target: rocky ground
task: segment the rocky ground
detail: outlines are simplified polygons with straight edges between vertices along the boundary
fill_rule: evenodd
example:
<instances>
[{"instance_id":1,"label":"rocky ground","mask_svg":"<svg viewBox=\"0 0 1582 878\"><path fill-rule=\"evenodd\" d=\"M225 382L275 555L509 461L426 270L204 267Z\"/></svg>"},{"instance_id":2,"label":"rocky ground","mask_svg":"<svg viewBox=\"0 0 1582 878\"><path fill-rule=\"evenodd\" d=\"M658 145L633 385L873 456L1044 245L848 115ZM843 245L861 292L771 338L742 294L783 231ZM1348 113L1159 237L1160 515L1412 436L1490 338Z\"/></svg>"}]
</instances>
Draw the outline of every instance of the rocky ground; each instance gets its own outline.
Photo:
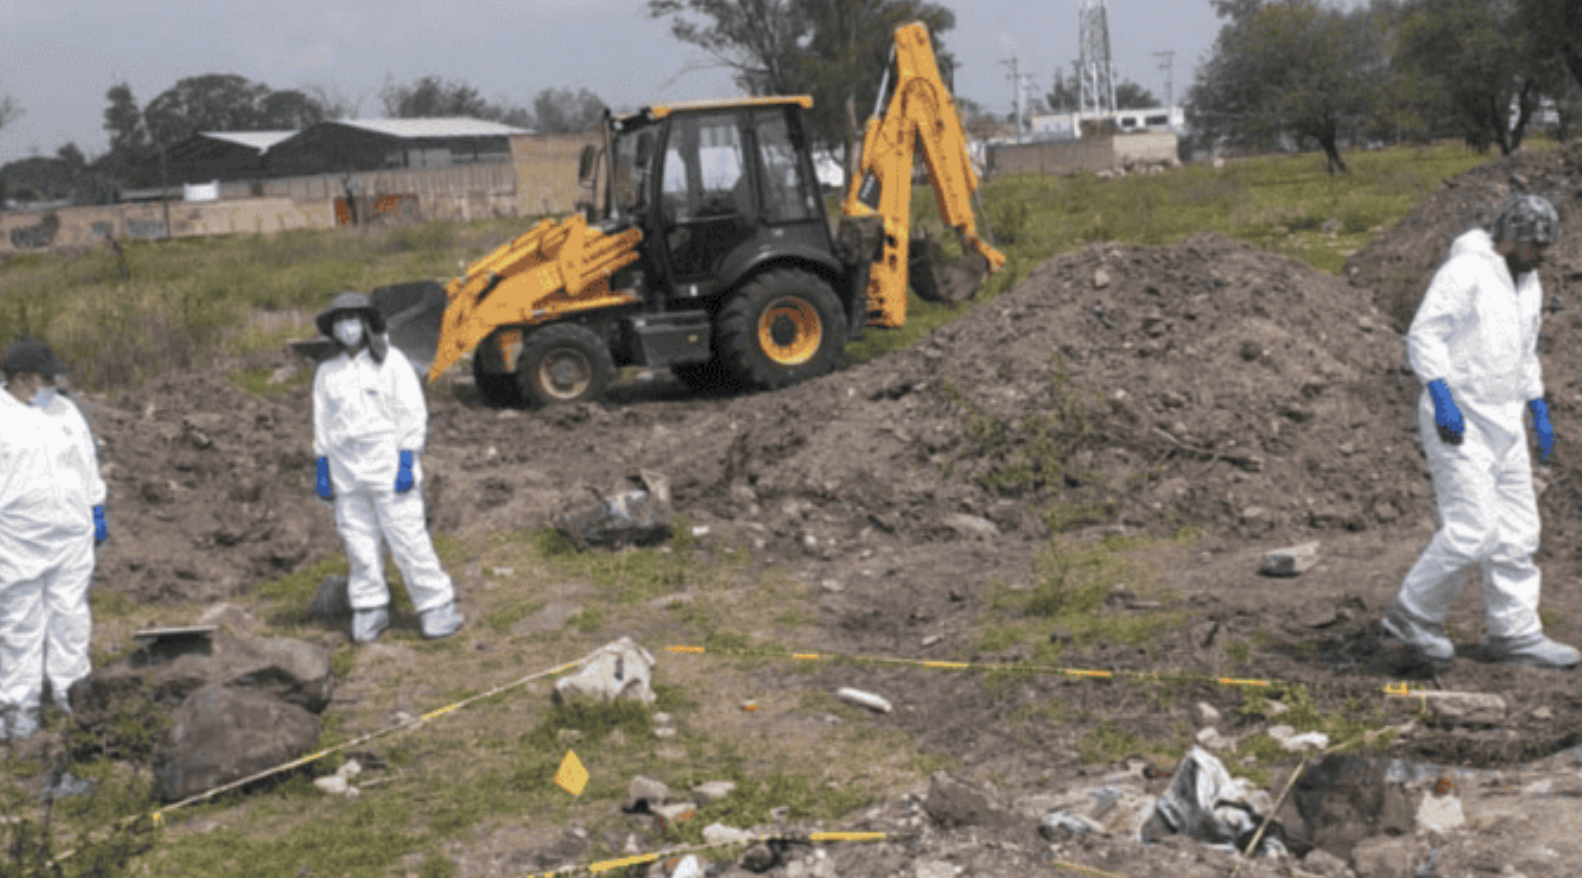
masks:
<instances>
[{"instance_id":1,"label":"rocky ground","mask_svg":"<svg viewBox=\"0 0 1582 878\"><path fill-rule=\"evenodd\" d=\"M542 524L557 501L589 487L602 493L643 468L669 477L677 509L715 536L752 547L756 564L784 566L806 582L831 582L809 650L937 659L969 648L990 580L1025 589L1052 526L1084 540L1111 533L1199 534L1161 577L1190 618L1147 650L1100 642L1068 663L1121 671L1225 671L1228 645L1263 634L1260 650L1241 673L1307 684L1322 711L1381 697L1382 686L1414 673L1376 630L1384 605L1432 531L1432 500L1410 413L1418 392L1399 335L1451 237L1493 210L1512 182L1550 193L1568 215L1582 191L1582 148L1498 161L1452 183L1354 258L1342 278L1209 234L1157 249L1100 245L1050 260L1016 287L908 350L773 394L695 398L665 377L623 383L609 403L538 412L488 409L459 378L432 385L426 467L433 528L452 533L507 531ZM856 816L854 826L928 832L916 841L830 845L803 864L795 848L783 858L787 875L1026 876L1067 862L1128 876L1230 874L1232 857L1195 844L1136 845L1115 834L1069 837L1054 848L1036 832L1045 795L1111 782L1157 795L1170 773L1080 764L1075 739L1103 721L1149 740L1166 740L1200 700L1221 710L1223 736L1241 737L1269 723L1234 713L1240 695L1208 684L1163 709L1106 683L1036 675L1009 693L988 691L970 674L918 678L912 670L837 666L812 675L758 671L765 687L850 686L886 693L899 709L873 719L961 759L965 777L997 776L981 807L940 818L948 792L911 790ZM305 384L269 399L247 395L220 374L170 377L112 401L90 398L104 447L115 539L101 552L99 583L142 602L211 601L234 596L340 549L328 516L312 497L311 405ZM1488 772L1436 791L1434 779L1386 784L1380 762L1361 769L1402 796L1394 823L1383 803L1329 820L1333 863L1313 854L1311 873L1378 875L1564 875L1576 836L1566 829L1578 773L1570 748L1582 717L1576 675L1499 667L1477 660L1482 604L1470 587L1449 620L1465 655L1438 681L1445 689L1502 694L1508 710L1493 722L1414 723L1389 754L1415 763ZM1579 463L1582 451L1582 224L1569 223L1545 270L1544 368L1559 450L1541 473L1543 604L1552 635L1582 641ZM1264 550L1318 539L1322 563L1295 580L1257 575ZM1079 703L1087 722L1008 728L1010 714L1050 698ZM1454 796L1468 825L1435 835L1417 814ZM290 373L290 355L267 351L235 365ZM1120 596L1113 612L1146 614L1158 608ZM1288 862L1250 867L1242 874L1287 874ZM1015 651L970 658L1015 663ZM1298 835L1307 816L1285 813Z\"/></svg>"}]
</instances>

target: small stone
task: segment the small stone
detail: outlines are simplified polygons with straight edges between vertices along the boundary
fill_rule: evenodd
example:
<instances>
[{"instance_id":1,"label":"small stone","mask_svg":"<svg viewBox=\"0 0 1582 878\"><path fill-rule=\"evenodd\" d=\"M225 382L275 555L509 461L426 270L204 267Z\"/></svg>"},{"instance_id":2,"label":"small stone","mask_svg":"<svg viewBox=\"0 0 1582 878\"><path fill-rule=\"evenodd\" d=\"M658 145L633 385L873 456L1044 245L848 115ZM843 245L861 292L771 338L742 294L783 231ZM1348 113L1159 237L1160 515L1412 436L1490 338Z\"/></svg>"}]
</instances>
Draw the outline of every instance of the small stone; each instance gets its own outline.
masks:
<instances>
[{"instance_id":1,"label":"small stone","mask_svg":"<svg viewBox=\"0 0 1582 878\"><path fill-rule=\"evenodd\" d=\"M357 760L349 759L336 771L336 776L349 779L358 775L363 772L363 766Z\"/></svg>"},{"instance_id":2,"label":"small stone","mask_svg":"<svg viewBox=\"0 0 1582 878\"><path fill-rule=\"evenodd\" d=\"M716 822L705 827L702 834L706 844L713 845L729 844L754 839L753 834L740 829Z\"/></svg>"},{"instance_id":3,"label":"small stone","mask_svg":"<svg viewBox=\"0 0 1582 878\"><path fill-rule=\"evenodd\" d=\"M725 798L735 791L736 785L729 781L711 781L692 788L693 796L700 806L706 806L712 802Z\"/></svg>"},{"instance_id":4,"label":"small stone","mask_svg":"<svg viewBox=\"0 0 1582 878\"><path fill-rule=\"evenodd\" d=\"M1095 271L1093 282L1095 289L1104 289L1110 284L1111 279L1107 271L1103 268L1100 268Z\"/></svg>"},{"instance_id":5,"label":"small stone","mask_svg":"<svg viewBox=\"0 0 1582 878\"><path fill-rule=\"evenodd\" d=\"M788 820L790 811L790 806L784 805L776 806L769 809L768 815L772 822L779 823L783 823Z\"/></svg>"},{"instance_id":6,"label":"small stone","mask_svg":"<svg viewBox=\"0 0 1582 878\"><path fill-rule=\"evenodd\" d=\"M1200 730L1196 736L1196 741L1205 748L1212 751L1222 752L1234 749L1235 745L1234 741L1225 737L1216 728L1209 727Z\"/></svg>"},{"instance_id":7,"label":"small stone","mask_svg":"<svg viewBox=\"0 0 1582 878\"><path fill-rule=\"evenodd\" d=\"M1315 541L1271 551L1265 555L1260 572L1270 576L1296 576L1314 567L1318 562L1318 550L1320 542Z\"/></svg>"},{"instance_id":8,"label":"small stone","mask_svg":"<svg viewBox=\"0 0 1582 878\"><path fill-rule=\"evenodd\" d=\"M560 729L557 734L557 739L563 743L569 743L581 740L582 734L581 730L571 729Z\"/></svg>"},{"instance_id":9,"label":"small stone","mask_svg":"<svg viewBox=\"0 0 1582 878\"><path fill-rule=\"evenodd\" d=\"M1462 726L1495 725L1503 721L1507 711L1506 703L1500 696L1486 693L1454 692L1425 693L1424 699L1434 720L1441 725Z\"/></svg>"},{"instance_id":10,"label":"small stone","mask_svg":"<svg viewBox=\"0 0 1582 878\"><path fill-rule=\"evenodd\" d=\"M1540 706L1532 711L1531 715L1534 719L1542 721L1548 721L1553 719L1554 715L1552 710L1546 706Z\"/></svg>"},{"instance_id":11,"label":"small stone","mask_svg":"<svg viewBox=\"0 0 1582 878\"><path fill-rule=\"evenodd\" d=\"M350 785L344 777L336 776L328 776L316 779L313 784L326 794L335 795L344 795Z\"/></svg>"},{"instance_id":12,"label":"small stone","mask_svg":"<svg viewBox=\"0 0 1582 878\"><path fill-rule=\"evenodd\" d=\"M668 829L695 816L696 808L692 802L679 802L649 809L659 818L661 829Z\"/></svg>"},{"instance_id":13,"label":"small stone","mask_svg":"<svg viewBox=\"0 0 1582 878\"><path fill-rule=\"evenodd\" d=\"M1422 800L1416 814L1416 825L1419 831L1440 834L1446 834L1465 825L1466 820L1460 798L1453 794L1440 796L1431 791Z\"/></svg>"},{"instance_id":14,"label":"small stone","mask_svg":"<svg viewBox=\"0 0 1582 878\"><path fill-rule=\"evenodd\" d=\"M745 851L740 861L742 868L755 873L765 873L774 867L778 859L774 851L765 844L759 843L751 846Z\"/></svg>"},{"instance_id":15,"label":"small stone","mask_svg":"<svg viewBox=\"0 0 1582 878\"><path fill-rule=\"evenodd\" d=\"M954 878L958 873L957 867L947 862L935 860L915 864L915 878Z\"/></svg>"},{"instance_id":16,"label":"small stone","mask_svg":"<svg viewBox=\"0 0 1582 878\"><path fill-rule=\"evenodd\" d=\"M794 860L786 865L784 875L788 878L802 878L807 872L807 866L800 860Z\"/></svg>"},{"instance_id":17,"label":"small stone","mask_svg":"<svg viewBox=\"0 0 1582 878\"><path fill-rule=\"evenodd\" d=\"M666 802L670 794L668 788L663 782L643 776L637 775L632 778L629 787L629 796L623 810L630 811L654 811Z\"/></svg>"},{"instance_id":18,"label":"small stone","mask_svg":"<svg viewBox=\"0 0 1582 878\"><path fill-rule=\"evenodd\" d=\"M660 726L654 729L654 735L659 738L666 739L673 738L676 734L676 730L671 727Z\"/></svg>"},{"instance_id":19,"label":"small stone","mask_svg":"<svg viewBox=\"0 0 1582 878\"><path fill-rule=\"evenodd\" d=\"M1194 719L1199 726L1214 727L1221 719L1219 711L1211 705L1205 702L1198 702L1194 707Z\"/></svg>"},{"instance_id":20,"label":"small stone","mask_svg":"<svg viewBox=\"0 0 1582 878\"><path fill-rule=\"evenodd\" d=\"M669 726L673 724L673 716L666 712L655 712L652 717L656 725L663 726Z\"/></svg>"},{"instance_id":21,"label":"small stone","mask_svg":"<svg viewBox=\"0 0 1582 878\"><path fill-rule=\"evenodd\" d=\"M844 587L841 582L835 579L824 579L821 584L824 591L831 593L839 593L843 591Z\"/></svg>"},{"instance_id":22,"label":"small stone","mask_svg":"<svg viewBox=\"0 0 1582 878\"><path fill-rule=\"evenodd\" d=\"M922 646L926 648L935 644L943 640L943 635L929 635L922 640Z\"/></svg>"}]
</instances>

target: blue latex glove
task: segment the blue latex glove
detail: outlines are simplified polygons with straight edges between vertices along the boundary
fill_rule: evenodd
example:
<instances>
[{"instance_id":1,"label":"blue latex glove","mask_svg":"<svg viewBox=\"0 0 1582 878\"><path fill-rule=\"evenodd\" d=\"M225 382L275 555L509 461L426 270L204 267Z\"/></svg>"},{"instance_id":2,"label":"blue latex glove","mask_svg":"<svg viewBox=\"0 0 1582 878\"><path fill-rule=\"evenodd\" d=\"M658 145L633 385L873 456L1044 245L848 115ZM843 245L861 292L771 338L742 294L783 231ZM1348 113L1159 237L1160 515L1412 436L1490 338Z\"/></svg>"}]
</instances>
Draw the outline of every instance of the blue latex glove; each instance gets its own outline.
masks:
<instances>
[{"instance_id":1,"label":"blue latex glove","mask_svg":"<svg viewBox=\"0 0 1582 878\"><path fill-rule=\"evenodd\" d=\"M399 459L400 463L394 489L396 493L405 493L411 490L414 485L413 467L414 463L413 452L409 450L401 450Z\"/></svg>"},{"instance_id":2,"label":"blue latex glove","mask_svg":"<svg viewBox=\"0 0 1582 878\"><path fill-rule=\"evenodd\" d=\"M107 524L105 516L103 503L93 507L93 518L95 526L95 538L96 544L101 544L107 540L109 536Z\"/></svg>"},{"instance_id":3,"label":"blue latex glove","mask_svg":"<svg viewBox=\"0 0 1582 878\"><path fill-rule=\"evenodd\" d=\"M1541 452L1541 459L1547 460L1553 451L1554 441L1554 435L1546 403L1541 397L1530 401L1529 405L1532 412L1534 426Z\"/></svg>"},{"instance_id":4,"label":"blue latex glove","mask_svg":"<svg viewBox=\"0 0 1582 878\"><path fill-rule=\"evenodd\" d=\"M333 491L330 476L329 462L327 457L320 457L317 461L317 470L316 491L320 499L328 501L333 500Z\"/></svg>"},{"instance_id":5,"label":"blue latex glove","mask_svg":"<svg viewBox=\"0 0 1582 878\"><path fill-rule=\"evenodd\" d=\"M1436 379L1428 384L1427 388L1432 399L1435 411L1435 423L1443 440L1450 444L1460 444L1464 434L1464 422L1460 411L1443 379Z\"/></svg>"}]
</instances>

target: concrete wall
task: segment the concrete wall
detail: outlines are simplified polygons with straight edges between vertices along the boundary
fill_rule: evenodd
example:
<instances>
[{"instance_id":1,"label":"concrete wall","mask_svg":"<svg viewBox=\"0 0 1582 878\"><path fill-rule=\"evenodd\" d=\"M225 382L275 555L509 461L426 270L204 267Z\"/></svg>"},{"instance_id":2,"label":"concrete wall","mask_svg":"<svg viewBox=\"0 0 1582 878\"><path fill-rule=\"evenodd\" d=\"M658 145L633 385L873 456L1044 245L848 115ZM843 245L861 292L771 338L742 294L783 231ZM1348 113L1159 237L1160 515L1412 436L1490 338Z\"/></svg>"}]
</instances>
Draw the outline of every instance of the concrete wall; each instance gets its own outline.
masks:
<instances>
[{"instance_id":1,"label":"concrete wall","mask_svg":"<svg viewBox=\"0 0 1582 878\"><path fill-rule=\"evenodd\" d=\"M329 228L349 223L354 209L360 224L402 223L427 220L464 221L492 217L571 213L582 191L577 182L578 161L584 144L602 145L599 135L525 135L511 138L511 162L481 162L442 168L375 171L220 183L220 201L200 203L170 201L167 213L171 237L239 233L266 233L292 228ZM108 236L119 238L165 238L167 209L157 202L100 206L65 207L49 211L0 212L0 253L93 245ZM354 204L345 202L349 184Z\"/></svg>"},{"instance_id":2,"label":"concrete wall","mask_svg":"<svg viewBox=\"0 0 1582 878\"><path fill-rule=\"evenodd\" d=\"M1101 172L1132 165L1168 164L1177 157L1177 138L1174 133L1150 131L1077 140L1018 144L990 144L987 150L986 176L1036 172L1042 173Z\"/></svg>"},{"instance_id":3,"label":"concrete wall","mask_svg":"<svg viewBox=\"0 0 1582 878\"><path fill-rule=\"evenodd\" d=\"M46 212L0 212L0 253L91 246L110 236L118 238L162 238L166 236L166 211L160 203L68 207ZM335 220L329 203L300 203L278 197L193 204L172 201L169 206L169 232L172 237L242 233L268 233L295 228L330 228Z\"/></svg>"},{"instance_id":4,"label":"concrete wall","mask_svg":"<svg viewBox=\"0 0 1582 878\"><path fill-rule=\"evenodd\" d=\"M510 138L512 161L515 168L518 189L517 200L521 213L527 215L572 212L579 197L591 197L591 193L579 187L577 176L580 154L585 144L601 148L604 140L600 134L550 134L546 135L519 135Z\"/></svg>"}]
</instances>

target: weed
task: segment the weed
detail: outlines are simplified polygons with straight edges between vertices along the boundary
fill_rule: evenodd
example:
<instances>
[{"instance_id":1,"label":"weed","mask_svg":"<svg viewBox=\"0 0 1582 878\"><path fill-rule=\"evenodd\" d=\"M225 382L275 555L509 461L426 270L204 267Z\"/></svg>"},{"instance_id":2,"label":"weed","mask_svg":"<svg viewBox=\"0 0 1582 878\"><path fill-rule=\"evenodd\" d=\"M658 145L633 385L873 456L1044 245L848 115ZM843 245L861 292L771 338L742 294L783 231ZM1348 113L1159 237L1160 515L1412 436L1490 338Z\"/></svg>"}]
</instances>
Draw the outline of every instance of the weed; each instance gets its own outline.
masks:
<instances>
[{"instance_id":1,"label":"weed","mask_svg":"<svg viewBox=\"0 0 1582 878\"><path fill-rule=\"evenodd\" d=\"M1077 752L1082 764L1107 764L1115 762L1131 754L1143 751L1148 745L1144 739L1126 732L1116 730L1107 720L1087 731L1077 743Z\"/></svg>"}]
</instances>

